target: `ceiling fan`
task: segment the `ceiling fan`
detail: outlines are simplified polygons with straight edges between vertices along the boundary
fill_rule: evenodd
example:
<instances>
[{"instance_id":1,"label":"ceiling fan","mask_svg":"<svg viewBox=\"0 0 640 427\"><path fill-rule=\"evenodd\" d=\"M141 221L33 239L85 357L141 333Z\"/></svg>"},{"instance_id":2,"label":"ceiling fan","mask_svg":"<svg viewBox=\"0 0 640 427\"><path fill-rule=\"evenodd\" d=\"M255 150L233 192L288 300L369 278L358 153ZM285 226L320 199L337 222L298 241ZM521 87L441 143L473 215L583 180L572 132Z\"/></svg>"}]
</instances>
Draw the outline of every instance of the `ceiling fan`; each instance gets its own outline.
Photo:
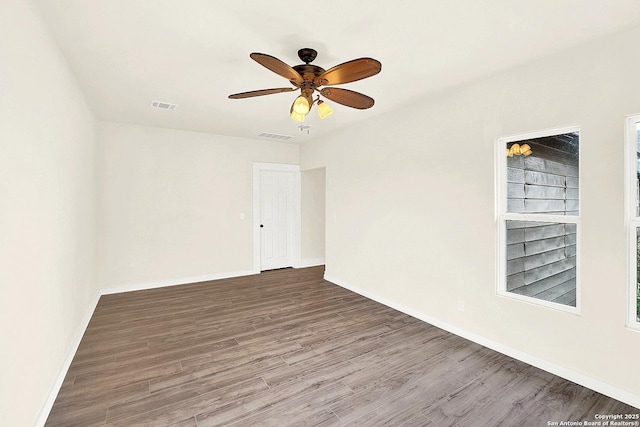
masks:
<instances>
[{"instance_id":1,"label":"ceiling fan","mask_svg":"<svg viewBox=\"0 0 640 427\"><path fill-rule=\"evenodd\" d=\"M241 99L278 93L295 91L300 89L301 93L292 104L289 117L302 123L315 102L317 104L318 113L322 119L333 113L331 107L320 99L320 95L339 104L358 109L368 109L374 105L374 100L366 95L350 90L325 86L345 84L373 76L381 71L381 62L371 58L360 58L337 65L327 70L315 65L310 64L317 56L316 50L309 48L303 48L298 51L298 56L305 63L292 67L272 56L260 53L251 53L250 57L263 66L288 80L294 87L288 87L257 90L229 95L229 99ZM312 99L315 91L319 92L316 99Z\"/></svg>"}]
</instances>

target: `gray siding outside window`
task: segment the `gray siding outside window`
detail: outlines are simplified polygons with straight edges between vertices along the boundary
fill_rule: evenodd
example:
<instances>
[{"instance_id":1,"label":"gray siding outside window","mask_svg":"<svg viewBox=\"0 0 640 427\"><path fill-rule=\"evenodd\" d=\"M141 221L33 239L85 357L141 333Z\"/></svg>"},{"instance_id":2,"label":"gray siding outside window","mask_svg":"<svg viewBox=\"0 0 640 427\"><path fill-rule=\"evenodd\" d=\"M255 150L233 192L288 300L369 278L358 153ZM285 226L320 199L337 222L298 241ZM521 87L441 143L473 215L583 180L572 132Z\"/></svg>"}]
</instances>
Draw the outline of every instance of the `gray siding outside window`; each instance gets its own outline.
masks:
<instances>
[{"instance_id":1,"label":"gray siding outside window","mask_svg":"<svg viewBox=\"0 0 640 427\"><path fill-rule=\"evenodd\" d=\"M532 220L506 220L506 268L507 272L506 289L509 292L574 307L576 306L577 234L577 224L571 223L530 221ZM521 156L507 157L507 213L575 216L579 215L579 182L577 148L577 133L520 142L530 144L533 154L527 157Z\"/></svg>"}]
</instances>

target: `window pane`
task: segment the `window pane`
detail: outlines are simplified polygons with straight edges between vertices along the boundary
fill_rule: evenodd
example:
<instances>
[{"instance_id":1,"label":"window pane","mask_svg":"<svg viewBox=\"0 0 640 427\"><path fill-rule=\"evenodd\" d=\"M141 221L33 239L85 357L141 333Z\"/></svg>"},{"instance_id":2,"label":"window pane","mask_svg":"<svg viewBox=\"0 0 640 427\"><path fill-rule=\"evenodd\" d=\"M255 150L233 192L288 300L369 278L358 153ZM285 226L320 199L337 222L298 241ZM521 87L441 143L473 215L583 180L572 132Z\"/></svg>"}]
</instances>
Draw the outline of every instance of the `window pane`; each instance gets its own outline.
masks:
<instances>
[{"instance_id":1,"label":"window pane","mask_svg":"<svg viewBox=\"0 0 640 427\"><path fill-rule=\"evenodd\" d=\"M637 273L636 278L636 293L635 295L636 299L636 321L640 323L640 229L636 228L636 233L637 237L636 264Z\"/></svg>"},{"instance_id":2,"label":"window pane","mask_svg":"<svg viewBox=\"0 0 640 427\"><path fill-rule=\"evenodd\" d=\"M637 166L640 165L640 121L636 125L636 185L636 217L640 216L640 167Z\"/></svg>"},{"instance_id":3,"label":"window pane","mask_svg":"<svg viewBox=\"0 0 640 427\"><path fill-rule=\"evenodd\" d=\"M579 134L576 132L514 142L506 143L507 167L507 212L514 213L533 213L563 215L579 215L579 163L578 158Z\"/></svg>"},{"instance_id":4,"label":"window pane","mask_svg":"<svg viewBox=\"0 0 640 427\"><path fill-rule=\"evenodd\" d=\"M574 307L576 306L576 224L523 221L506 221L506 229L507 249L506 254L507 277L506 290L512 293Z\"/></svg>"}]
</instances>

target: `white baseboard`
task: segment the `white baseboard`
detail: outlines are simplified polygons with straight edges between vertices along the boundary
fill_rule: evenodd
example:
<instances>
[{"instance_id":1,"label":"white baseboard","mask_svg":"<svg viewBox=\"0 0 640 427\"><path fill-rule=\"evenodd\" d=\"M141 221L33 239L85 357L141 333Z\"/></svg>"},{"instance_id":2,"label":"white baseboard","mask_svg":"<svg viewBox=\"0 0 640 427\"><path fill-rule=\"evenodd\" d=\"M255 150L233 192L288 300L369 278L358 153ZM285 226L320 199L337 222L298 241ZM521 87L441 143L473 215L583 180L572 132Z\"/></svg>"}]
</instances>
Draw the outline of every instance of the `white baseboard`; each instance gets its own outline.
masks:
<instances>
[{"instance_id":1,"label":"white baseboard","mask_svg":"<svg viewBox=\"0 0 640 427\"><path fill-rule=\"evenodd\" d=\"M325 274L324 279L330 282L394 309L461 337L523 362L573 382L615 399L640 409L640 395L624 390L592 377L519 350L450 324L403 305L379 296L360 288L347 283L337 278Z\"/></svg>"},{"instance_id":2,"label":"white baseboard","mask_svg":"<svg viewBox=\"0 0 640 427\"><path fill-rule=\"evenodd\" d=\"M84 334L99 301L100 295L98 292L94 298L77 328L74 336L72 340L71 345L61 369L39 414L34 426L39 427L44 426L56 399L71 364Z\"/></svg>"},{"instance_id":3,"label":"white baseboard","mask_svg":"<svg viewBox=\"0 0 640 427\"><path fill-rule=\"evenodd\" d=\"M203 282L206 281L216 280L256 274L253 270L249 270L245 271L240 271L188 277L184 278L140 283L136 283L101 289L100 294L104 295L127 292L165 287Z\"/></svg>"},{"instance_id":4,"label":"white baseboard","mask_svg":"<svg viewBox=\"0 0 640 427\"><path fill-rule=\"evenodd\" d=\"M304 259L300 260L301 261L292 267L296 268L304 268L317 266L326 264L325 263L325 258L312 258L308 259Z\"/></svg>"}]
</instances>

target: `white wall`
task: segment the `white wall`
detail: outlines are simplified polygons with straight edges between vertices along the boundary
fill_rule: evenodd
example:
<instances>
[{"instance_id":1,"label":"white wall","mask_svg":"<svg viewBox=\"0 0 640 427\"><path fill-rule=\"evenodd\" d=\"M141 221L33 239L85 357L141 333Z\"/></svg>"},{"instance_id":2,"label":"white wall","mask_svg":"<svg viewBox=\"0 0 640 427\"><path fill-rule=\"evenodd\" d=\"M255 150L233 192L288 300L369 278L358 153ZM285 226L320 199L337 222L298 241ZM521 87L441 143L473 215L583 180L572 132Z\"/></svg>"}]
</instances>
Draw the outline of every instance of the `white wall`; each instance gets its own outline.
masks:
<instances>
[{"instance_id":1,"label":"white wall","mask_svg":"<svg viewBox=\"0 0 640 427\"><path fill-rule=\"evenodd\" d=\"M241 274L251 274L253 268L252 247L252 161L297 164L299 153L298 145L270 141L241 139L200 133L102 122L99 126L99 138L101 146L100 201L100 280L102 288L116 289L180 283Z\"/></svg>"},{"instance_id":2,"label":"white wall","mask_svg":"<svg viewBox=\"0 0 640 427\"><path fill-rule=\"evenodd\" d=\"M50 392L74 342L83 317L92 306L96 293L96 157L94 121L74 78L31 3L20 0L3 0L0 15L0 152L0 364L0 425L16 427L33 425Z\"/></svg>"},{"instance_id":3,"label":"white wall","mask_svg":"<svg viewBox=\"0 0 640 427\"><path fill-rule=\"evenodd\" d=\"M301 172L301 265L305 266L320 265L325 263L325 193L326 189L325 180L325 168L319 168Z\"/></svg>"},{"instance_id":4,"label":"white wall","mask_svg":"<svg viewBox=\"0 0 640 427\"><path fill-rule=\"evenodd\" d=\"M465 333L508 348L613 389L640 407L640 333L625 328L627 284L626 279L625 228L623 218L623 132L625 115L640 112L640 87L636 84L640 60L636 53L640 30L634 30L523 66L492 78L421 100L410 108L370 120L359 126L304 145L301 150L301 169L327 166L327 185L326 277ZM578 316L496 296L496 229L494 203L494 146L498 137L576 124L581 125L581 206L582 228L579 265L581 271L582 313ZM465 312L456 311L457 300L465 301Z\"/></svg>"}]
</instances>

